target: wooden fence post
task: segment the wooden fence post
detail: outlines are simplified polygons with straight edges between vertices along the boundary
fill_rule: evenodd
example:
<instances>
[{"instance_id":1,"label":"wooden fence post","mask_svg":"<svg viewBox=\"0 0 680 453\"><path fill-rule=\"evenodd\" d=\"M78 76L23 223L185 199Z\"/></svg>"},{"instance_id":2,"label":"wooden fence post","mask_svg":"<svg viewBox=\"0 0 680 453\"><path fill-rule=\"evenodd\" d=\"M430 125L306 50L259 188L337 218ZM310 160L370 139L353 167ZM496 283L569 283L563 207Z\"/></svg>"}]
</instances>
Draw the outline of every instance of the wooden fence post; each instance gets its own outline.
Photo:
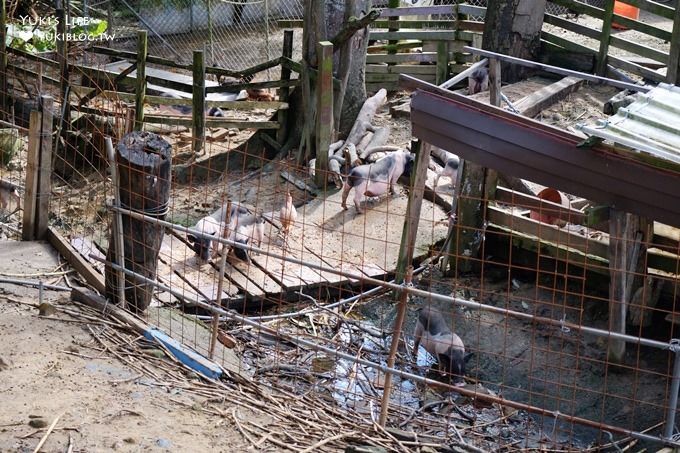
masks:
<instances>
[{"instance_id":1,"label":"wooden fence post","mask_svg":"<svg viewBox=\"0 0 680 453\"><path fill-rule=\"evenodd\" d=\"M448 80L448 66L449 62L448 57L448 41L442 41L437 41L437 51L436 74L436 84L440 85Z\"/></svg>"},{"instance_id":2,"label":"wooden fence post","mask_svg":"<svg viewBox=\"0 0 680 453\"><path fill-rule=\"evenodd\" d=\"M116 162L118 168L120 204L131 210L164 220L167 213L170 189L172 147L168 142L154 133L136 131L125 136L117 145ZM164 234L164 227L150 221L134 218L123 212L123 240L124 268L152 280L156 278L158 255ZM142 312L149 306L153 292L154 286L131 275L125 274L125 297L128 307L132 311ZM115 240L111 238L106 256L105 277L105 296L115 303L121 303L118 296L118 276L111 263L120 264L116 262Z\"/></svg>"},{"instance_id":3,"label":"wooden fence post","mask_svg":"<svg viewBox=\"0 0 680 453\"><path fill-rule=\"evenodd\" d=\"M431 145L417 140L413 140L411 146L412 152L416 153L411 175L409 197L406 210L396 270L395 271L395 282L399 282L404 279L408 266L412 264L415 244L419 222L426 180L427 180L427 172L431 151ZM395 293L395 297L399 296Z\"/></svg>"},{"instance_id":4,"label":"wooden fence post","mask_svg":"<svg viewBox=\"0 0 680 453\"><path fill-rule=\"evenodd\" d=\"M328 168L328 154L333 132L333 86L332 82L333 60L333 45L328 41L322 41L317 45L318 73L316 92L317 104L316 127L316 167L315 182L318 187L325 191L327 186Z\"/></svg>"},{"instance_id":5,"label":"wooden fence post","mask_svg":"<svg viewBox=\"0 0 680 453\"><path fill-rule=\"evenodd\" d=\"M52 137L53 127L53 109L54 105L53 98L48 95L41 95L39 104L42 114L40 141L39 161L36 198L37 199L36 210L35 239L41 240L46 238L48 223L49 206L51 191L52 159L53 141Z\"/></svg>"},{"instance_id":6,"label":"wooden fence post","mask_svg":"<svg viewBox=\"0 0 680 453\"><path fill-rule=\"evenodd\" d=\"M192 114L192 152L196 155L200 154L204 147L205 137L205 104L206 100L205 79L205 64L204 55L202 50L195 50L193 53L193 91Z\"/></svg>"},{"instance_id":7,"label":"wooden fence post","mask_svg":"<svg viewBox=\"0 0 680 453\"><path fill-rule=\"evenodd\" d=\"M146 86L146 70L145 72L147 55L147 30L138 30L137 56L136 77L135 110L135 115L134 130L139 131L143 130L145 96Z\"/></svg>"},{"instance_id":8,"label":"wooden fence post","mask_svg":"<svg viewBox=\"0 0 680 453\"><path fill-rule=\"evenodd\" d=\"M30 114L27 158L25 190L23 210L22 233L22 240L29 241L35 240L35 219L37 195L38 172L39 166L41 138L42 113L38 110L32 110Z\"/></svg>"},{"instance_id":9,"label":"wooden fence post","mask_svg":"<svg viewBox=\"0 0 680 453\"><path fill-rule=\"evenodd\" d=\"M597 55L596 74L600 76L606 76L608 50L609 46L613 19L613 12L615 0L605 0L601 37L600 38L600 47Z\"/></svg>"},{"instance_id":10,"label":"wooden fence post","mask_svg":"<svg viewBox=\"0 0 680 453\"><path fill-rule=\"evenodd\" d=\"M279 109L277 113L277 119L279 123L279 128L276 136L276 140L281 147L288 136L287 124L288 118L288 109ZM291 59L293 50L293 30L285 30L284 35L282 56ZM282 86L279 90L279 101L284 102L288 102L289 98L290 90L289 86ZM285 82L290 80L291 74L291 70L286 66L282 64L281 67L281 80Z\"/></svg>"}]
</instances>

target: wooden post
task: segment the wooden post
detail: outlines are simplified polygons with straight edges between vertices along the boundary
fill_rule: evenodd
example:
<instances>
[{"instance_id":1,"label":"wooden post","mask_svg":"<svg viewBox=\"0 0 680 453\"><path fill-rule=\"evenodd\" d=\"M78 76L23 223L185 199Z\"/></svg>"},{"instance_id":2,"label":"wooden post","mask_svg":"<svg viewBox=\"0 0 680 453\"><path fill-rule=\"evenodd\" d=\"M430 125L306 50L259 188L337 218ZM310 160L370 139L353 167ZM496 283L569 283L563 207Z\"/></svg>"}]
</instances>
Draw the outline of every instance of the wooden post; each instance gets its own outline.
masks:
<instances>
[{"instance_id":1,"label":"wooden post","mask_svg":"<svg viewBox=\"0 0 680 453\"><path fill-rule=\"evenodd\" d=\"M134 130L139 131L143 130L145 96L146 86L146 70L145 72L147 55L147 30L138 30L137 56L136 77L135 108L135 115Z\"/></svg>"},{"instance_id":2,"label":"wooden post","mask_svg":"<svg viewBox=\"0 0 680 453\"><path fill-rule=\"evenodd\" d=\"M322 41L317 45L318 71L316 90L317 105L316 126L316 167L315 182L318 187L325 191L327 186L328 172L328 155L333 133L333 87L332 83L333 69L333 45L328 41Z\"/></svg>"},{"instance_id":3,"label":"wooden post","mask_svg":"<svg viewBox=\"0 0 680 453\"><path fill-rule=\"evenodd\" d=\"M457 185L457 209L457 224L450 231L449 247L447 252L448 256L446 261L450 261L452 275L477 270L479 264L476 260L484 237L483 227L486 207L483 199L485 194L486 171L484 167L466 160L461 160L458 171L461 183ZM442 272L448 272L443 267Z\"/></svg>"},{"instance_id":4,"label":"wooden post","mask_svg":"<svg viewBox=\"0 0 680 453\"><path fill-rule=\"evenodd\" d=\"M411 146L412 151L416 154L411 175L409 197L405 215L404 224L395 274L395 281L401 281L404 277L407 269L412 263L416 238L427 176L428 165L430 160L431 149L431 145L417 140L413 140Z\"/></svg>"},{"instance_id":5,"label":"wooden post","mask_svg":"<svg viewBox=\"0 0 680 453\"><path fill-rule=\"evenodd\" d=\"M611 32L613 19L613 12L615 0L606 0L604 6L604 10L601 36L600 39L600 47L597 55L596 74L600 76L605 76L607 69L607 58Z\"/></svg>"},{"instance_id":6,"label":"wooden post","mask_svg":"<svg viewBox=\"0 0 680 453\"><path fill-rule=\"evenodd\" d=\"M399 16L389 16L388 19L388 31L393 32L399 30ZM397 42L396 40L389 40L388 43L388 54L396 54L397 52L396 46ZM398 8L400 5L400 0L388 0L388 8Z\"/></svg>"},{"instance_id":7,"label":"wooden post","mask_svg":"<svg viewBox=\"0 0 680 453\"><path fill-rule=\"evenodd\" d=\"M166 217L169 199L171 171L171 145L155 133L135 131L125 136L118 144L116 156L120 186L120 204L132 210L161 219ZM165 227L123 214L124 268L152 280L156 278L158 255L163 237ZM131 311L143 312L149 305L153 292L153 286L131 275L125 275L125 298ZM105 296L114 303L122 304L117 294L118 277L110 263L117 263L113 237L107 252L105 271Z\"/></svg>"},{"instance_id":8,"label":"wooden post","mask_svg":"<svg viewBox=\"0 0 680 453\"><path fill-rule=\"evenodd\" d=\"M499 107L501 104L501 64L499 60L495 58L489 58L489 76L490 104Z\"/></svg>"},{"instance_id":9,"label":"wooden post","mask_svg":"<svg viewBox=\"0 0 680 453\"><path fill-rule=\"evenodd\" d=\"M201 153L204 147L205 139L205 98L206 94L205 87L205 64L204 55L202 50L195 50L193 53L193 91L192 114L192 152L197 155Z\"/></svg>"},{"instance_id":10,"label":"wooden post","mask_svg":"<svg viewBox=\"0 0 680 453\"><path fill-rule=\"evenodd\" d=\"M23 212L22 231L22 239L28 241L35 240L35 220L37 196L38 171L39 167L42 116L41 112L37 110L32 110L30 114L27 159L25 189Z\"/></svg>"},{"instance_id":11,"label":"wooden post","mask_svg":"<svg viewBox=\"0 0 680 453\"><path fill-rule=\"evenodd\" d=\"M10 120L9 113L7 74L7 65L8 63L7 59L6 38L6 2L4 0L0 9L0 119L5 120Z\"/></svg>"},{"instance_id":12,"label":"wooden post","mask_svg":"<svg viewBox=\"0 0 680 453\"><path fill-rule=\"evenodd\" d=\"M61 116L59 119L59 135L64 138L65 143L66 132L70 122L70 105L68 101L70 88L69 77L68 54L68 40L63 38L56 41L57 49L57 57L59 62L60 72L60 90ZM62 1L57 1L56 15L58 19L57 29L57 33L63 37L68 30L66 26L69 1L65 0L65 5L62 5ZM50 128L50 134L52 129Z\"/></svg>"},{"instance_id":13,"label":"wooden post","mask_svg":"<svg viewBox=\"0 0 680 453\"><path fill-rule=\"evenodd\" d=\"M649 222L639 216L612 209L610 213L609 226L609 260L610 276L609 299L609 329L613 332L625 334L626 320L628 308L633 292L633 284L635 279L641 281L646 265L646 251L645 242L649 233ZM624 362L626 345L624 340L610 338L608 346L608 362L614 364L620 364Z\"/></svg>"},{"instance_id":14,"label":"wooden post","mask_svg":"<svg viewBox=\"0 0 680 453\"><path fill-rule=\"evenodd\" d=\"M443 84L448 78L448 66L449 62L448 57L448 41L437 41L437 51L436 74L436 84L439 85Z\"/></svg>"},{"instance_id":15,"label":"wooden post","mask_svg":"<svg viewBox=\"0 0 680 453\"><path fill-rule=\"evenodd\" d=\"M37 186L36 222L35 229L35 239L41 240L45 239L47 233L49 206L51 190L52 160L53 140L52 141L53 121L53 108L54 104L52 96L47 95L40 95L40 100L39 107L42 113L39 159L39 164Z\"/></svg>"},{"instance_id":16,"label":"wooden post","mask_svg":"<svg viewBox=\"0 0 680 453\"><path fill-rule=\"evenodd\" d=\"M679 74L680 68L680 8L676 6L673 22L672 35L670 46L666 81L671 84L677 84L680 80Z\"/></svg>"},{"instance_id":17,"label":"wooden post","mask_svg":"<svg viewBox=\"0 0 680 453\"><path fill-rule=\"evenodd\" d=\"M288 109L279 109L277 113L277 119L279 123L276 139L279 145L283 145L288 135L287 123L288 119ZM293 30L285 30L284 32L283 49L282 56L291 59L293 51ZM284 102L289 102L290 88L286 86L279 88L279 101ZM289 81L291 76L291 71L287 66L281 65L281 81Z\"/></svg>"}]
</instances>

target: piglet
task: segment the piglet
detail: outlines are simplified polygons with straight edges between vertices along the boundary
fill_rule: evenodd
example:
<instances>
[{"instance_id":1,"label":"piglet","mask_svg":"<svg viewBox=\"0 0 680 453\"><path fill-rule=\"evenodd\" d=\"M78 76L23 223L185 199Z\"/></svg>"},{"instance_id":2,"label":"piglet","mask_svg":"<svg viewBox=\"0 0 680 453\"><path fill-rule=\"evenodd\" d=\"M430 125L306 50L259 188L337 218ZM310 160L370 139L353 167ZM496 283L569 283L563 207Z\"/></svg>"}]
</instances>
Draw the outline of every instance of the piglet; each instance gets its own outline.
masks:
<instances>
[{"instance_id":1,"label":"piglet","mask_svg":"<svg viewBox=\"0 0 680 453\"><path fill-rule=\"evenodd\" d=\"M449 177L451 181L451 185L453 185L456 179L459 165L459 157L453 157L448 159L443 169L439 172L437 174L434 181L434 187L436 188L438 184L439 178L443 176Z\"/></svg>"},{"instance_id":2,"label":"piglet","mask_svg":"<svg viewBox=\"0 0 680 453\"><path fill-rule=\"evenodd\" d=\"M489 89L489 80L488 71L486 67L482 67L475 70L468 78L468 90L469 96Z\"/></svg>"},{"instance_id":3,"label":"piglet","mask_svg":"<svg viewBox=\"0 0 680 453\"><path fill-rule=\"evenodd\" d=\"M437 359L440 370L447 372L456 386L464 386L465 362L465 348L463 342L459 336L451 332L440 311L433 307L423 307L418 309L418 317L416 327L413 354L416 358L421 341L428 353Z\"/></svg>"},{"instance_id":4,"label":"piglet","mask_svg":"<svg viewBox=\"0 0 680 453\"><path fill-rule=\"evenodd\" d=\"M230 234L229 239L237 243L246 245L250 242L260 248L264 234L264 224L265 220L262 216L248 213L249 214L238 214L233 218L229 228ZM247 249L236 247L231 247L236 258L246 262L250 262L250 257Z\"/></svg>"},{"instance_id":5,"label":"piglet","mask_svg":"<svg viewBox=\"0 0 680 453\"><path fill-rule=\"evenodd\" d=\"M205 234L213 236L216 238L223 238L225 229L227 216L227 203L214 212L198 221L193 229ZM218 248L219 243L209 238L188 234L187 238L191 245L199 261L203 263L207 262L209 258L217 256ZM237 218L242 215L250 214L249 210L238 203L232 203L230 218L232 223Z\"/></svg>"},{"instance_id":6,"label":"piglet","mask_svg":"<svg viewBox=\"0 0 680 453\"><path fill-rule=\"evenodd\" d=\"M8 209L10 205L10 200L15 200L18 209L20 206L20 201L21 199L17 187L13 184L4 180L0 180L0 207L3 211Z\"/></svg>"},{"instance_id":7,"label":"piglet","mask_svg":"<svg viewBox=\"0 0 680 453\"><path fill-rule=\"evenodd\" d=\"M371 164L360 165L352 169L344 182L342 196L342 206L344 210L348 209L346 203L348 195L352 188L355 188L354 201L357 213L362 213L360 203L363 196L370 197L375 197L384 194L389 190L391 194L395 193L394 185L402 174L409 174L414 160L413 155L409 152L404 150L400 150L391 153Z\"/></svg>"}]
</instances>

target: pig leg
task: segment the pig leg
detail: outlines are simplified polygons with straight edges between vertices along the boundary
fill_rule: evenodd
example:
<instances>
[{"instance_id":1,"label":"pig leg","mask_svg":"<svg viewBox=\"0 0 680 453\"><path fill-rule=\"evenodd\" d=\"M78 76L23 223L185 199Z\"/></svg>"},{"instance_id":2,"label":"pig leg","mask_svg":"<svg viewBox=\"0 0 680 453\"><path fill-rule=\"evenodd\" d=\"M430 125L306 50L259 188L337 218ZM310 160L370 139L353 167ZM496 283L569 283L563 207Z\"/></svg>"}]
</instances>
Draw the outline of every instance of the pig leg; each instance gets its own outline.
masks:
<instances>
[{"instance_id":1,"label":"pig leg","mask_svg":"<svg viewBox=\"0 0 680 453\"><path fill-rule=\"evenodd\" d=\"M348 210L346 203L347 198L352 188L348 183L346 180L343 186L342 199L341 205L344 210Z\"/></svg>"},{"instance_id":2,"label":"pig leg","mask_svg":"<svg viewBox=\"0 0 680 453\"><path fill-rule=\"evenodd\" d=\"M354 202L357 214L359 214L363 213L363 212L360 206L361 201L363 196L363 192L364 191L360 190L360 187L356 187L355 190ZM362 182L360 186L364 189L366 187L366 183Z\"/></svg>"},{"instance_id":3,"label":"pig leg","mask_svg":"<svg viewBox=\"0 0 680 453\"><path fill-rule=\"evenodd\" d=\"M417 361L418 351L421 341L423 331L423 327L421 323L418 321L416 325L415 336L413 348L412 353L414 361Z\"/></svg>"}]
</instances>

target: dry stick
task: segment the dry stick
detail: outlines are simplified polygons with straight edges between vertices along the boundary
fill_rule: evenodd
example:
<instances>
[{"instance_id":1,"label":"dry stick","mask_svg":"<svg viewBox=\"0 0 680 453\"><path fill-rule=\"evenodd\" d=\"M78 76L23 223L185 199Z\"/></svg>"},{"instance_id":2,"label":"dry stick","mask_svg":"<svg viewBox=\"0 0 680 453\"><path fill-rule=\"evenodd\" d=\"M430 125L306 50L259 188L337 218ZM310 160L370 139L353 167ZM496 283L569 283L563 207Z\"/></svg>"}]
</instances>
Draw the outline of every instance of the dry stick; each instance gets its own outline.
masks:
<instances>
[{"instance_id":1,"label":"dry stick","mask_svg":"<svg viewBox=\"0 0 680 453\"><path fill-rule=\"evenodd\" d=\"M48 437L49 436L59 420L64 413L62 413L55 417L55 418L36 447L33 453L38 453L40 449L46 441Z\"/></svg>"},{"instance_id":2,"label":"dry stick","mask_svg":"<svg viewBox=\"0 0 680 453\"><path fill-rule=\"evenodd\" d=\"M300 451L300 453L308 453L313 451L320 447L329 443L346 437L350 437L358 435L359 433L355 431L352 431L347 433L343 433L324 439L311 446Z\"/></svg>"},{"instance_id":3,"label":"dry stick","mask_svg":"<svg viewBox=\"0 0 680 453\"><path fill-rule=\"evenodd\" d=\"M405 317L408 299L408 291L402 291L400 295L400 299L398 311L393 331L393 335L388 358L388 368L394 368L395 360L401 333ZM379 421L379 425L384 428L386 422L392 384L392 373L387 373L385 377L383 398L381 404L381 409ZM412 285L413 270L413 266L409 265L406 270L404 281L404 286Z\"/></svg>"},{"instance_id":4,"label":"dry stick","mask_svg":"<svg viewBox=\"0 0 680 453\"><path fill-rule=\"evenodd\" d=\"M238 419L238 417L236 413L238 409L237 407L233 407L231 412L232 418L234 421L238 430L250 443L252 447L255 447L255 443L253 439L248 435L242 427Z\"/></svg>"}]
</instances>

